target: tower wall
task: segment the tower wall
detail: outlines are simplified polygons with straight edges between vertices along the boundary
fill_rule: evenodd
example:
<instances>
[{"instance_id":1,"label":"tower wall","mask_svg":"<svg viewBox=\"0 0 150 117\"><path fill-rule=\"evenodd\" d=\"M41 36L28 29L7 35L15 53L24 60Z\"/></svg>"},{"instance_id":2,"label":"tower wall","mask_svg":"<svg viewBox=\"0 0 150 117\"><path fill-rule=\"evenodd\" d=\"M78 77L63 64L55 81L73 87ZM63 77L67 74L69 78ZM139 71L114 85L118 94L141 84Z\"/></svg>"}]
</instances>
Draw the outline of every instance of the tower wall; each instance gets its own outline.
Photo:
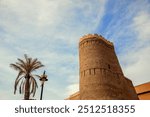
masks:
<instances>
[{"instance_id":1,"label":"tower wall","mask_svg":"<svg viewBox=\"0 0 150 117\"><path fill-rule=\"evenodd\" d=\"M138 99L134 89L131 81L125 78L122 71L116 55L115 52L114 47L112 43L106 40L101 36L97 35L90 35L92 34L84 36L80 40L79 47L79 51L80 71L80 99L94 99L92 100L101 99ZM127 86L131 85L130 86L130 87Z\"/></svg>"}]
</instances>

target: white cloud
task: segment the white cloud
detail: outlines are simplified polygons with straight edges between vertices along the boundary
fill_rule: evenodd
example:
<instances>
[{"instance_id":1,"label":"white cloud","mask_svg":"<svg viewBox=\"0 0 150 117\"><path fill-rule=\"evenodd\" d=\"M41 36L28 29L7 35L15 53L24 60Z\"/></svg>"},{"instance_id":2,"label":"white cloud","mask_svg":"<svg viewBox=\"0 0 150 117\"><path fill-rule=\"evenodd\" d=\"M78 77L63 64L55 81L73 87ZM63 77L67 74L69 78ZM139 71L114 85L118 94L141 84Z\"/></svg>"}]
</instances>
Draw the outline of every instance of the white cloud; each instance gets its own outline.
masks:
<instances>
[{"instance_id":1,"label":"white cloud","mask_svg":"<svg viewBox=\"0 0 150 117\"><path fill-rule=\"evenodd\" d=\"M14 80L16 76L16 72L9 68L9 64L16 62L17 58L22 58L25 53L34 58L38 58L46 67L40 70L40 73L42 73L43 69L46 69L50 80L46 83L45 90L45 99L62 99L66 98L68 92L64 93L68 87L72 87L72 83L77 83L77 80L72 80L74 81L70 82L66 79L72 79L71 77L78 74L78 55L77 51L78 43L79 38L83 35L94 31L101 19L104 13L105 4L106 0L81 0L62 0L44 0L28 0L24 1L16 0L1 0L0 3L0 42L1 40L0 47L1 45L0 53L1 61L0 65L0 69L5 68L5 74L1 72L0 75L1 77L2 75L7 82L9 80L8 84L13 87ZM14 98L13 94L7 93L9 99ZM20 97L16 95L16 99L20 99ZM3 79L3 85L6 85L4 81ZM0 97L0 99L4 99L4 97ZM38 96L40 92L38 92L37 95ZM68 89L72 90L71 88Z\"/></svg>"},{"instance_id":2,"label":"white cloud","mask_svg":"<svg viewBox=\"0 0 150 117\"><path fill-rule=\"evenodd\" d=\"M105 4L104 0L100 1L96 0L91 2L92 1L79 1L81 0L76 1L64 0L65 1L61 2L58 0L53 1L45 0L36 0L24 1L16 0L13 2L7 0L1 2L2 5L1 10L2 16L1 24L5 29L8 33L13 34L14 37L15 35L15 39L19 37L21 40L22 38L27 41L29 41L27 40L34 38L32 37L40 38L44 36L47 36L52 39L57 39L55 38L59 37L59 39L63 39L66 43L71 42L69 43L74 43L76 39L75 38L80 36L85 33L93 31L99 22L103 15L104 10L104 4Z\"/></svg>"},{"instance_id":3,"label":"white cloud","mask_svg":"<svg viewBox=\"0 0 150 117\"><path fill-rule=\"evenodd\" d=\"M79 91L79 74L75 74L77 75L70 75L67 80L67 81L69 84L66 88L66 93L64 93L68 96L66 98L75 93L78 91Z\"/></svg>"},{"instance_id":4,"label":"white cloud","mask_svg":"<svg viewBox=\"0 0 150 117\"><path fill-rule=\"evenodd\" d=\"M67 98L71 95L79 91L79 83L74 83L76 84L72 84L68 86L66 92L67 90L67 96L69 96L65 98Z\"/></svg>"},{"instance_id":5,"label":"white cloud","mask_svg":"<svg viewBox=\"0 0 150 117\"><path fill-rule=\"evenodd\" d=\"M146 11L141 11L143 12L139 12L137 16L133 19L134 23L133 25L136 32L137 32L138 38L140 41L145 41L143 42L148 41L150 41L150 23L149 18L150 20L150 14Z\"/></svg>"},{"instance_id":6,"label":"white cloud","mask_svg":"<svg viewBox=\"0 0 150 117\"><path fill-rule=\"evenodd\" d=\"M109 12L110 17L109 22L105 23L108 24L104 30L105 30L104 35L106 38L112 40L115 45L115 49L117 50L118 57L125 75L126 76L133 81L134 85L136 85L141 84L145 82L149 82L150 71L149 73L150 66L149 68L150 63L149 61L150 57L149 53L150 49L150 21L150 4L148 0L137 0L135 1L114 2L111 9L113 10Z\"/></svg>"},{"instance_id":7,"label":"white cloud","mask_svg":"<svg viewBox=\"0 0 150 117\"><path fill-rule=\"evenodd\" d=\"M149 18L150 20L150 14L146 11L150 9L150 5L145 4L145 5L146 6L144 7L148 9L140 10L133 18L133 22L132 27L131 27L134 32L137 32L134 34L136 34L134 38L137 38L132 42L133 44L131 48L128 48L128 50L126 54L121 56L120 58L121 58L122 63L126 63L123 67L126 76L133 80L134 85L143 84L141 83L149 82L150 80L149 81L150 71L149 73L150 65L150 61L149 63L150 57L150 53L149 55L150 49L150 23ZM147 6L149 6L149 7L145 7Z\"/></svg>"},{"instance_id":8,"label":"white cloud","mask_svg":"<svg viewBox=\"0 0 150 117\"><path fill-rule=\"evenodd\" d=\"M45 68L48 75L49 81L45 83L44 94L44 99L63 99L75 92L79 90L78 61L78 54L77 50L79 38L85 34L89 33L93 33L97 27L101 23L104 13L106 13L105 8L106 0L62 0L39 0L27 0L23 1L17 0L1 0L0 3L0 50L0 69L1 71L0 76L4 79L0 79L1 86L0 92L3 96L0 97L0 99L20 99L21 96L18 95L14 96L12 87L17 73L9 68L10 63L16 62L17 58L23 57L23 54L26 53L30 56L34 58L38 58L46 67L42 69L37 73L42 73ZM150 49L149 46L150 28L150 16L149 12L150 10L150 6L147 0L142 1L138 0L137 1L131 2L131 4L126 5L126 2L116 2L114 7L109 8L109 13L112 13L113 17L110 21L108 26L104 28L105 32L104 36L109 39L113 40L117 46L119 45L122 53L119 56L124 71L126 76L132 80L135 85L141 83L148 81L150 75L148 70L150 69L148 60L150 59L149 53ZM36 99L39 99L40 89L39 87ZM9 87L10 91L6 91Z\"/></svg>"},{"instance_id":9,"label":"white cloud","mask_svg":"<svg viewBox=\"0 0 150 117\"><path fill-rule=\"evenodd\" d=\"M150 81L149 78L150 74L149 70L150 68L150 64L149 59L150 61L150 56L149 51L150 53L150 48L149 46L147 47L142 48L137 51L135 51L135 50L128 53L120 59L124 60L123 61L128 63L124 68L124 72L127 77L133 81L134 85L136 85L144 83Z\"/></svg>"}]
</instances>

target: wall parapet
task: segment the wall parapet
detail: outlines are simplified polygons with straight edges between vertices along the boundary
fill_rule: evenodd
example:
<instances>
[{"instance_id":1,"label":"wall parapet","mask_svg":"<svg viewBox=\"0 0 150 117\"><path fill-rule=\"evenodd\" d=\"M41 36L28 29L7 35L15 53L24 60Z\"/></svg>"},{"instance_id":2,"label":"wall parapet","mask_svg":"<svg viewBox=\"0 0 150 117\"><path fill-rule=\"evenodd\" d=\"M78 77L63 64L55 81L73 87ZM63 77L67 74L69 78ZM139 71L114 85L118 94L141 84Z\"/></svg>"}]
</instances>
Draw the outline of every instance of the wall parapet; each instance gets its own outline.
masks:
<instances>
[{"instance_id":1,"label":"wall parapet","mask_svg":"<svg viewBox=\"0 0 150 117\"><path fill-rule=\"evenodd\" d=\"M107 40L102 36L97 34L86 34L88 35L84 35L84 36L80 38L80 42L79 43L83 41L84 40L89 39L96 38L101 40L107 44L113 46L113 43Z\"/></svg>"}]
</instances>

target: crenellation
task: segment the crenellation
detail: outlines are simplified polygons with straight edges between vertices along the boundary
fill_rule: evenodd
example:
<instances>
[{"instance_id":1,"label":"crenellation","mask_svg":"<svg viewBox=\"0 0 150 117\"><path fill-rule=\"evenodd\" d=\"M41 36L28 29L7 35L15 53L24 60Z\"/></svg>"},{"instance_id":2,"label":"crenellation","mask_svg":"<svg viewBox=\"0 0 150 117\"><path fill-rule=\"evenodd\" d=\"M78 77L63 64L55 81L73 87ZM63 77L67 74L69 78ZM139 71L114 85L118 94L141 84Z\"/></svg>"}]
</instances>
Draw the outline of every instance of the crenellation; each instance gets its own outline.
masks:
<instances>
[{"instance_id":1,"label":"crenellation","mask_svg":"<svg viewBox=\"0 0 150 117\"><path fill-rule=\"evenodd\" d=\"M95 39L99 39L103 41L109 45L113 46L113 43L107 40L102 36L97 34L86 34L88 35L84 35L84 36L80 38L80 43L82 41L90 38L91 40L91 38Z\"/></svg>"},{"instance_id":2,"label":"crenellation","mask_svg":"<svg viewBox=\"0 0 150 117\"><path fill-rule=\"evenodd\" d=\"M85 43L90 42L95 45L97 42L97 44L101 44L106 46L112 49L114 49L113 44L108 44L108 42L104 39L99 38L97 41L97 38L87 38L83 40L79 43L80 48L81 47L84 47L89 45L85 45ZM91 39L92 39L92 40L91 41ZM110 41L110 43L111 43L111 42Z\"/></svg>"}]
</instances>

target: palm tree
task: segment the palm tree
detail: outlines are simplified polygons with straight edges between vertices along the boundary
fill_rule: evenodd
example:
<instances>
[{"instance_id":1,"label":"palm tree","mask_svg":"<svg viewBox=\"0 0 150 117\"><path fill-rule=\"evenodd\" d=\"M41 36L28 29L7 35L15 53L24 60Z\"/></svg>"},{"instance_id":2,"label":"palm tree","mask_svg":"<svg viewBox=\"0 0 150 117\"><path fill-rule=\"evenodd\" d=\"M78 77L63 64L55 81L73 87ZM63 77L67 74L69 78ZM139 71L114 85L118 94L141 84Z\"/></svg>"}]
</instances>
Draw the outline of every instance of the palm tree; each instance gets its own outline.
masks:
<instances>
[{"instance_id":1,"label":"palm tree","mask_svg":"<svg viewBox=\"0 0 150 117\"><path fill-rule=\"evenodd\" d=\"M24 93L24 98L25 100L29 100L30 99L30 95L33 94L32 96L34 97L36 92L36 88L38 88L37 81L36 83L35 77L39 75L33 75L32 72L44 66L36 57L35 59L29 58L25 53L24 58L25 56L25 60L19 59L20 58L16 59L19 61L14 64L10 64L10 68L11 67L18 71L19 72L15 81L14 88L14 94L16 94L16 91L19 84L19 90L20 94L23 93Z\"/></svg>"}]
</instances>

